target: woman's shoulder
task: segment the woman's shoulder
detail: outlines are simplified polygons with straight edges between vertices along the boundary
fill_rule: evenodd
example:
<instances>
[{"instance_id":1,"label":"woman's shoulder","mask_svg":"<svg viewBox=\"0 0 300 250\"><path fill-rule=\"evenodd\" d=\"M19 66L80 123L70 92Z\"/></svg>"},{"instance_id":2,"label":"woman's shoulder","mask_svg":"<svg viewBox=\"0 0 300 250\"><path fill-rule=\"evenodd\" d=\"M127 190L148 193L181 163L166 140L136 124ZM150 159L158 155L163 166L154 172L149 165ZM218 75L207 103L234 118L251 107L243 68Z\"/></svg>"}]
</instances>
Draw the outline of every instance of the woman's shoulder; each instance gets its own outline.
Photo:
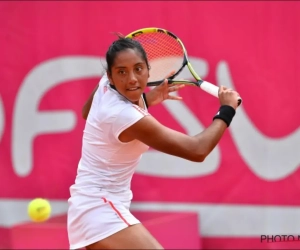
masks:
<instances>
[{"instance_id":1,"label":"woman's shoulder","mask_svg":"<svg viewBox=\"0 0 300 250\"><path fill-rule=\"evenodd\" d=\"M113 90L109 88L108 89L104 95L98 108L99 113L104 114L115 116L121 112L126 109L134 109L133 107L134 105L125 98L118 93Z\"/></svg>"}]
</instances>

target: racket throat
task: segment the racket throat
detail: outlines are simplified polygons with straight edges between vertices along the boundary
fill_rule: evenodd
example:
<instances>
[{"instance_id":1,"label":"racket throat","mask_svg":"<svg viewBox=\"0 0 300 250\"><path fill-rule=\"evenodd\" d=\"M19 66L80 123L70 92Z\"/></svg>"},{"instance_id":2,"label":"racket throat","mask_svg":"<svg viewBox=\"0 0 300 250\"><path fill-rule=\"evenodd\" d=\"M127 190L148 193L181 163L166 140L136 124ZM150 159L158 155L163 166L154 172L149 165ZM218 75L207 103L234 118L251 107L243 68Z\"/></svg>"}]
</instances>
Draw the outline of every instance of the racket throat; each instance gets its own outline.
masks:
<instances>
[{"instance_id":1,"label":"racket throat","mask_svg":"<svg viewBox=\"0 0 300 250\"><path fill-rule=\"evenodd\" d=\"M200 85L205 81L201 80L197 80L196 84L199 88L200 86Z\"/></svg>"},{"instance_id":2,"label":"racket throat","mask_svg":"<svg viewBox=\"0 0 300 250\"><path fill-rule=\"evenodd\" d=\"M187 63L186 59L185 59L180 69L174 74L170 77L169 76L168 80L172 80L177 76L179 75L186 65Z\"/></svg>"}]
</instances>

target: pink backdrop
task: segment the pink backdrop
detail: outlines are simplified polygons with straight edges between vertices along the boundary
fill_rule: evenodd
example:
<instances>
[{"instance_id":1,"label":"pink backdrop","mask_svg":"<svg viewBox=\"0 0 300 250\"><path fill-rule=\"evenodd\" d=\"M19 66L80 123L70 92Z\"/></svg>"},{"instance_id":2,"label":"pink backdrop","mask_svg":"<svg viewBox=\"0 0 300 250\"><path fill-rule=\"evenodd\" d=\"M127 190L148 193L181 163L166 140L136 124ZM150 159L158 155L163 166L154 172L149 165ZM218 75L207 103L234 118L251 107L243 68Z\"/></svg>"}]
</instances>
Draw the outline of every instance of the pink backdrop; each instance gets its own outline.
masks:
<instances>
[{"instance_id":1,"label":"pink backdrop","mask_svg":"<svg viewBox=\"0 0 300 250\"><path fill-rule=\"evenodd\" d=\"M157 1L141 2L37 2L0 2L0 9L0 55L0 205L6 208L7 202L38 197L65 201L69 196L69 187L74 181L81 148L81 139L84 121L81 117L81 108L103 73L102 62L109 44L116 38L110 33L116 31L125 34L143 27L159 27L169 29L182 39L197 70L205 79L218 85L230 86L239 91L244 101L231 126L206 163L192 163L158 153L152 150L146 153L132 183L134 194L133 208L159 210L197 210L201 218L201 232L205 248L233 246L238 241L241 247L248 247L250 237L259 245L260 234L300 234L300 188L299 153L300 129L299 101L300 61L299 39L300 29L300 2L161 2ZM217 100L198 89L188 87L178 93L184 98L183 102L171 102L151 108L151 113L164 124L188 134L196 134L209 124L219 105ZM13 224L5 213L0 215L0 227L6 227Z\"/></svg>"}]
</instances>

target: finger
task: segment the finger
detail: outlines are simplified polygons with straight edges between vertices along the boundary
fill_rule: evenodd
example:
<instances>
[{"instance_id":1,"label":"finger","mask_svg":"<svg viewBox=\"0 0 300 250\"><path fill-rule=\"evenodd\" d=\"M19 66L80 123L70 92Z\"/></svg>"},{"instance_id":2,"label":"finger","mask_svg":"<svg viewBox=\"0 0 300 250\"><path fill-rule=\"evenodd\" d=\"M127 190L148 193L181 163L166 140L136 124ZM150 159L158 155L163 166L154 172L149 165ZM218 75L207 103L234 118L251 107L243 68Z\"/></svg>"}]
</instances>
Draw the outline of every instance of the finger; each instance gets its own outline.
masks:
<instances>
[{"instance_id":1,"label":"finger","mask_svg":"<svg viewBox=\"0 0 300 250\"><path fill-rule=\"evenodd\" d=\"M168 85L170 86L168 87L179 86L177 87L182 86L184 87L186 85L184 84L172 83Z\"/></svg>"},{"instance_id":2,"label":"finger","mask_svg":"<svg viewBox=\"0 0 300 250\"><path fill-rule=\"evenodd\" d=\"M168 90L169 94L171 92L177 91L178 87L177 89L177 86L172 86L174 87L169 87Z\"/></svg>"},{"instance_id":3,"label":"finger","mask_svg":"<svg viewBox=\"0 0 300 250\"><path fill-rule=\"evenodd\" d=\"M169 86L168 92L172 92L177 91L180 89L184 88L186 86L183 84L179 85L177 85L173 86L175 85Z\"/></svg>"},{"instance_id":4,"label":"finger","mask_svg":"<svg viewBox=\"0 0 300 250\"><path fill-rule=\"evenodd\" d=\"M175 71L174 70L170 72L165 78L169 78L171 76L175 74Z\"/></svg>"},{"instance_id":5,"label":"finger","mask_svg":"<svg viewBox=\"0 0 300 250\"><path fill-rule=\"evenodd\" d=\"M164 79L164 80L161 84L162 86L167 87L168 85L168 79Z\"/></svg>"},{"instance_id":6,"label":"finger","mask_svg":"<svg viewBox=\"0 0 300 250\"><path fill-rule=\"evenodd\" d=\"M167 99L172 100L182 100L183 98L179 96L175 96L169 95Z\"/></svg>"}]
</instances>

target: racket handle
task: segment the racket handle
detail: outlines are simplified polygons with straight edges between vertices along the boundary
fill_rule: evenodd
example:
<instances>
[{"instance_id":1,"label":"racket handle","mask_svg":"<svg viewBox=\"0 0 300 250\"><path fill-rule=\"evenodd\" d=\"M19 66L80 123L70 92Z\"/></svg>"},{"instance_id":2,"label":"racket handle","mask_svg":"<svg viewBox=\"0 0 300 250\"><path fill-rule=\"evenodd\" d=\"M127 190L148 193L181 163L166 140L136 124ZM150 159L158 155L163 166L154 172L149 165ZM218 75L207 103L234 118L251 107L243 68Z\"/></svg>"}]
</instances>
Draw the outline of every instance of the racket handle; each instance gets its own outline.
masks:
<instances>
[{"instance_id":1,"label":"racket handle","mask_svg":"<svg viewBox=\"0 0 300 250\"><path fill-rule=\"evenodd\" d=\"M218 98L218 95L219 87L215 85L205 81L199 82L200 84L200 88L206 92Z\"/></svg>"},{"instance_id":2,"label":"racket handle","mask_svg":"<svg viewBox=\"0 0 300 250\"><path fill-rule=\"evenodd\" d=\"M200 86L201 89L210 94L218 98L218 95L219 87L215 85L205 81L201 81L203 82L199 82ZM238 106L242 103L242 99L240 97L238 100Z\"/></svg>"}]
</instances>

